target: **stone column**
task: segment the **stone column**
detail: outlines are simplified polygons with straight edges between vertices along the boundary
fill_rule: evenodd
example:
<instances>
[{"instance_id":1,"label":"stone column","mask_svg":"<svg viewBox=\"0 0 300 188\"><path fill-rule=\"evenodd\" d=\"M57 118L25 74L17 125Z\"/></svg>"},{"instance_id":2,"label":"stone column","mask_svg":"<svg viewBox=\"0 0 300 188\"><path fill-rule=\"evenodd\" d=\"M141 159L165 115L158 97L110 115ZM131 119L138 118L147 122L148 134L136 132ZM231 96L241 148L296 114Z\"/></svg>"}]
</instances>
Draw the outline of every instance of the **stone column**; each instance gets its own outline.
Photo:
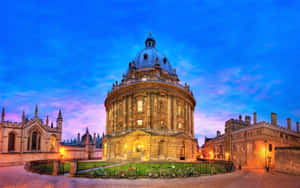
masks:
<instances>
[{"instance_id":1,"label":"stone column","mask_svg":"<svg viewBox=\"0 0 300 188\"><path fill-rule=\"evenodd\" d=\"M152 127L155 129L157 129L157 115L158 111L156 110L158 110L157 101L158 97L157 93L154 94L154 98L153 113L153 117L152 115L153 119L152 123L153 123Z\"/></svg>"},{"instance_id":2,"label":"stone column","mask_svg":"<svg viewBox=\"0 0 300 188\"><path fill-rule=\"evenodd\" d=\"M76 176L77 172L77 161L73 160L75 161L70 161L69 164L70 162L70 166L69 177L73 177Z\"/></svg>"},{"instance_id":3,"label":"stone column","mask_svg":"<svg viewBox=\"0 0 300 188\"><path fill-rule=\"evenodd\" d=\"M189 115L190 119L189 123L190 121L189 132L191 136L192 134L192 130L193 122L192 117L193 119L192 112L192 108L190 104L189 109Z\"/></svg>"},{"instance_id":4,"label":"stone column","mask_svg":"<svg viewBox=\"0 0 300 188\"><path fill-rule=\"evenodd\" d=\"M109 120L109 110L107 106L106 111L106 134L109 134L109 125L110 127ZM80 139L80 134L78 140L79 142Z\"/></svg>"},{"instance_id":5,"label":"stone column","mask_svg":"<svg viewBox=\"0 0 300 188\"><path fill-rule=\"evenodd\" d=\"M168 95L167 98L167 126L170 131L171 129L171 124L172 112L171 109L172 111L171 107L172 103L171 105L171 96Z\"/></svg>"},{"instance_id":6,"label":"stone column","mask_svg":"<svg viewBox=\"0 0 300 188\"><path fill-rule=\"evenodd\" d=\"M147 127L145 128L150 128L150 122L151 124L150 120L151 121L150 117L151 119L151 113L150 115L151 111L151 107L150 96L152 94L148 93L147 94L147 102L146 100L147 108L147 114L146 119Z\"/></svg>"},{"instance_id":7,"label":"stone column","mask_svg":"<svg viewBox=\"0 0 300 188\"><path fill-rule=\"evenodd\" d=\"M126 131L128 128L128 98L129 97L125 96L124 101L124 127Z\"/></svg>"},{"instance_id":8,"label":"stone column","mask_svg":"<svg viewBox=\"0 0 300 188\"><path fill-rule=\"evenodd\" d=\"M54 176L58 176L59 175L60 165L60 161L58 160L54 160L53 163L53 168L52 175Z\"/></svg>"},{"instance_id":9,"label":"stone column","mask_svg":"<svg viewBox=\"0 0 300 188\"><path fill-rule=\"evenodd\" d=\"M297 133L299 133L299 122L296 122Z\"/></svg>"},{"instance_id":10,"label":"stone column","mask_svg":"<svg viewBox=\"0 0 300 188\"><path fill-rule=\"evenodd\" d=\"M189 127L188 120L188 107L186 101L184 104L184 131L187 135L188 133L188 125Z\"/></svg>"},{"instance_id":11,"label":"stone column","mask_svg":"<svg viewBox=\"0 0 300 188\"><path fill-rule=\"evenodd\" d=\"M128 118L129 122L128 127L131 128L132 128L132 96L133 95L129 96L128 101Z\"/></svg>"},{"instance_id":12,"label":"stone column","mask_svg":"<svg viewBox=\"0 0 300 188\"><path fill-rule=\"evenodd\" d=\"M191 134L192 132L192 137L194 137L194 110L192 108L192 129Z\"/></svg>"},{"instance_id":13,"label":"stone column","mask_svg":"<svg viewBox=\"0 0 300 188\"><path fill-rule=\"evenodd\" d=\"M178 106L176 100L177 99L173 97L173 130L177 130L178 125L177 122L177 118Z\"/></svg>"}]
</instances>

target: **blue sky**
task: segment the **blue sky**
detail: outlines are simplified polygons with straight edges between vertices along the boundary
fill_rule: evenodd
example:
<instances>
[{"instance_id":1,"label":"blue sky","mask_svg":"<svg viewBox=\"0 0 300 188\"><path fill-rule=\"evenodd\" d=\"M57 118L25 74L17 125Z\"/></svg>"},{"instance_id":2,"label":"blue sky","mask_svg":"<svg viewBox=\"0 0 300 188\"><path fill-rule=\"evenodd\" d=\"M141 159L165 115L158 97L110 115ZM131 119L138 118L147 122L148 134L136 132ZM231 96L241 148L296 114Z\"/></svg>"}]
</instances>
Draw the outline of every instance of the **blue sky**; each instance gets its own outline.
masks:
<instances>
[{"instance_id":1,"label":"blue sky","mask_svg":"<svg viewBox=\"0 0 300 188\"><path fill-rule=\"evenodd\" d=\"M19 122L23 109L29 117L33 116L35 104L39 104L39 116L44 119L47 113L54 122L58 109L62 109L64 117L64 138L75 137L75 133L83 131L88 125L90 130L103 133L105 125L105 110L103 104L107 92L115 80L120 81L128 66L128 62L134 59L135 55L144 48L144 41L151 31L157 43L156 48L166 55L176 69L180 79L189 83L195 95L197 103L195 114L195 131L201 145L204 136L215 136L217 129L224 131L224 122L231 117L237 118L239 114L251 114L256 111L260 120L269 120L270 112L277 112L280 120L284 126L286 117L291 117L295 129L295 122L300 119L299 84L300 34L300 2L295 0L227 1L211 0L185 2L177 1L92 1L13 1L3 3L0 15L2 19L0 34L0 107L6 107L7 119Z\"/></svg>"}]
</instances>

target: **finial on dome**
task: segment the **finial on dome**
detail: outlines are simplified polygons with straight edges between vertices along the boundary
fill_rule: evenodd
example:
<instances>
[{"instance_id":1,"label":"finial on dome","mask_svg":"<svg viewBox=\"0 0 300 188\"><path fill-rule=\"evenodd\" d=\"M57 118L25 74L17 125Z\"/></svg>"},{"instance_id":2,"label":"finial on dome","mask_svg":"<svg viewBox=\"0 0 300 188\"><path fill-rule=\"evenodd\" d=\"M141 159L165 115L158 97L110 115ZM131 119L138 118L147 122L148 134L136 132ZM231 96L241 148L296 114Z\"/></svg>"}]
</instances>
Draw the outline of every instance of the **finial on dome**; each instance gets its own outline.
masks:
<instances>
[{"instance_id":1,"label":"finial on dome","mask_svg":"<svg viewBox=\"0 0 300 188\"><path fill-rule=\"evenodd\" d=\"M146 48L154 48L156 43L156 42L152 36L152 34L153 33L149 32L149 37L147 38L145 42Z\"/></svg>"}]
</instances>

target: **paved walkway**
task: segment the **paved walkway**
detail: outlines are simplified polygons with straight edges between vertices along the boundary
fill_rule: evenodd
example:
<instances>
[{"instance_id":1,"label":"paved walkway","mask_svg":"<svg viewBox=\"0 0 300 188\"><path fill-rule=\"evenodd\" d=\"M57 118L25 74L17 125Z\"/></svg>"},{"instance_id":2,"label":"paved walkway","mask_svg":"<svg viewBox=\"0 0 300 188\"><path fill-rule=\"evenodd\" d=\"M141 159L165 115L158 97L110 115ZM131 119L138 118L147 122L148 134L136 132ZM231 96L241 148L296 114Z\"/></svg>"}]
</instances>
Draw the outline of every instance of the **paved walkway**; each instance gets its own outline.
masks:
<instances>
[{"instance_id":1,"label":"paved walkway","mask_svg":"<svg viewBox=\"0 0 300 188\"><path fill-rule=\"evenodd\" d=\"M112 179L98 179L76 178L71 178L64 176L57 176L41 175L28 172L24 170L23 166L16 166L12 167L0 167L0 188L10 188L14 187L19 188L38 188L42 187L51 188L64 188L73 187L77 188L86 187L159 187L170 187L174 188L179 187L191 188L195 187L200 188L263 188L300 188L300 176L290 176L282 174L276 174L274 175L265 173L263 170L249 170L237 171L232 173L212 176L206 176L181 179L150 179L128 180L124 179L120 180Z\"/></svg>"}]
</instances>

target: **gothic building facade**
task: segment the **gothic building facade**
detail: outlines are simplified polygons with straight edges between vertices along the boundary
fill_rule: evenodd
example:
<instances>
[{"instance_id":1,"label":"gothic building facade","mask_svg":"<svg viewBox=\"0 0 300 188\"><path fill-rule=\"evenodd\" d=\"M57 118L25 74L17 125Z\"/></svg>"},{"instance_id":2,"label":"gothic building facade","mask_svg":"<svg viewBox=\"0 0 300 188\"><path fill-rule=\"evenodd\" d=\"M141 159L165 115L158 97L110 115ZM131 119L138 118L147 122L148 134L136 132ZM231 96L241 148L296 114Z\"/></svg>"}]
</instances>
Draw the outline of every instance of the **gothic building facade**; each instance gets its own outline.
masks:
<instances>
[{"instance_id":1,"label":"gothic building facade","mask_svg":"<svg viewBox=\"0 0 300 188\"><path fill-rule=\"evenodd\" d=\"M191 161L195 159L197 148L197 142L194 136L194 110L196 102L188 85L181 85L175 69L172 69L169 59L156 49L156 40L150 35L145 42L145 48L137 54L135 60L129 63L129 67L127 73L123 75L123 81L114 83L111 91L109 92L105 101L106 115L106 135L103 139L103 147L104 151L103 156L105 160L182 160Z\"/></svg>"},{"instance_id":2,"label":"gothic building facade","mask_svg":"<svg viewBox=\"0 0 300 188\"><path fill-rule=\"evenodd\" d=\"M0 162L4 161L5 162L14 162L30 160L35 159L41 159L54 158L57 156L50 154L55 154L59 152L59 148L61 140L63 121L62 114L60 110L56 121L56 127L53 126L53 123L49 124L48 115L45 122L41 120L38 116L38 108L36 105L35 113L35 117L31 119L26 118L23 111L22 118L22 122L13 122L5 120L5 110L3 107L2 111L0 127Z\"/></svg>"}]
</instances>

